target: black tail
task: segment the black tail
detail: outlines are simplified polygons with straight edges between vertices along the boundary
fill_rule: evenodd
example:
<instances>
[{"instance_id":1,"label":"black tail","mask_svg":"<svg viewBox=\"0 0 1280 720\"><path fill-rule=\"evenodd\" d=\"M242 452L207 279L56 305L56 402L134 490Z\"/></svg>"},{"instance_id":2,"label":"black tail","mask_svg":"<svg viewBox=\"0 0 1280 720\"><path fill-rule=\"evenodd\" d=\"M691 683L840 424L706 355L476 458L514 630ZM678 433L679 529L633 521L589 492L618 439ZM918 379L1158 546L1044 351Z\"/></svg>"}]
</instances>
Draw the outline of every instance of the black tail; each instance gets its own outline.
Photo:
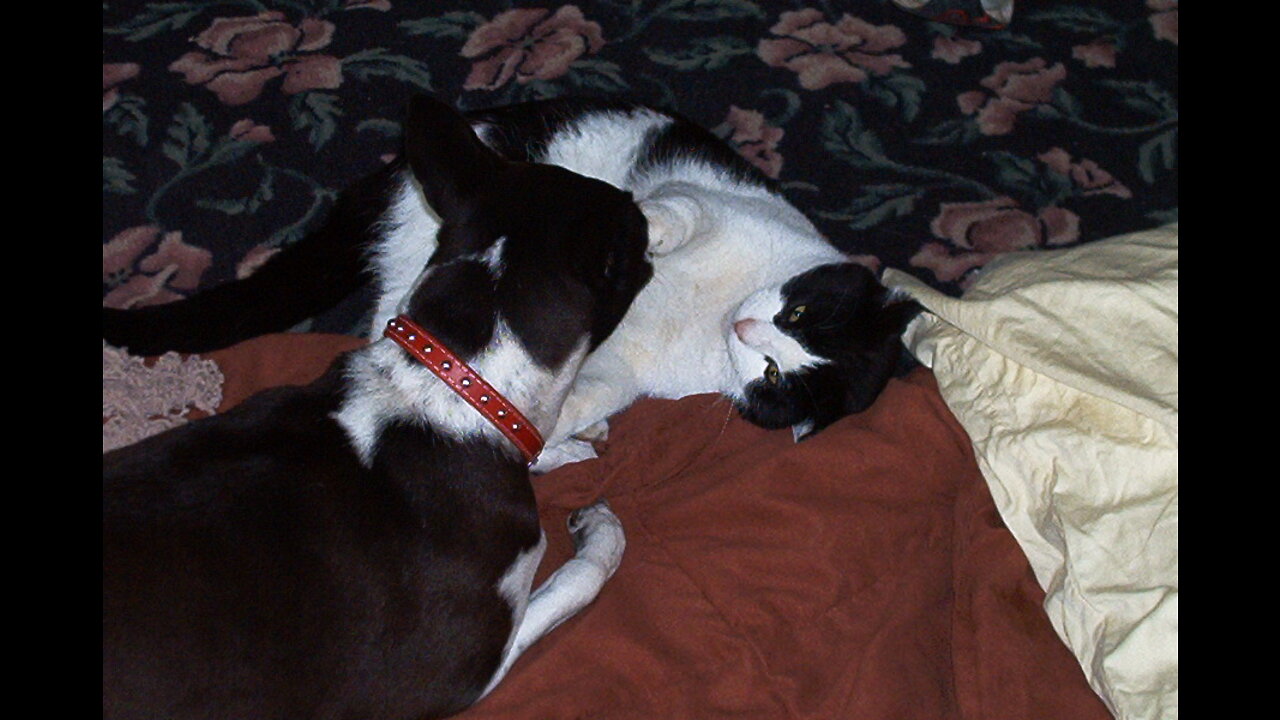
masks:
<instances>
[{"instance_id":1,"label":"black tail","mask_svg":"<svg viewBox=\"0 0 1280 720\"><path fill-rule=\"evenodd\" d=\"M374 227L385 209L394 170L390 167L349 187L340 196L321 227L279 252L249 277L219 285L185 299L166 304L127 310L102 308L103 339L136 355L154 355L169 351L196 353L219 349L266 333L283 331L330 308L361 288L370 279L366 272L366 250L373 239Z\"/></svg>"}]
</instances>

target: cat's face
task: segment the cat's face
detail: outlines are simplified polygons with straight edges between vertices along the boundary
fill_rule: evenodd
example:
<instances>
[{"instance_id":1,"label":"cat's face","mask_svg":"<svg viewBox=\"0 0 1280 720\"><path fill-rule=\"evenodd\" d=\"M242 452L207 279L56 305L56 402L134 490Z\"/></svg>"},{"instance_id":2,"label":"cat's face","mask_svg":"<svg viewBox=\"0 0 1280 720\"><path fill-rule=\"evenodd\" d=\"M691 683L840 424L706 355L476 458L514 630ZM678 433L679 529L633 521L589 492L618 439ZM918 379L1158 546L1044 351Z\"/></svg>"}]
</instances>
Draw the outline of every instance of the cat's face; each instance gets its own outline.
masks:
<instances>
[{"instance_id":1,"label":"cat's face","mask_svg":"<svg viewBox=\"0 0 1280 720\"><path fill-rule=\"evenodd\" d=\"M846 415L863 410L870 405L893 373L901 348L898 336L914 312L913 304L889 301L888 294L869 270L852 262L819 266L794 277L780 286L759 290L744 301L733 316L728 335L729 353L742 390L733 399L745 419L767 428L795 427L803 433L816 431Z\"/></svg>"}]
</instances>

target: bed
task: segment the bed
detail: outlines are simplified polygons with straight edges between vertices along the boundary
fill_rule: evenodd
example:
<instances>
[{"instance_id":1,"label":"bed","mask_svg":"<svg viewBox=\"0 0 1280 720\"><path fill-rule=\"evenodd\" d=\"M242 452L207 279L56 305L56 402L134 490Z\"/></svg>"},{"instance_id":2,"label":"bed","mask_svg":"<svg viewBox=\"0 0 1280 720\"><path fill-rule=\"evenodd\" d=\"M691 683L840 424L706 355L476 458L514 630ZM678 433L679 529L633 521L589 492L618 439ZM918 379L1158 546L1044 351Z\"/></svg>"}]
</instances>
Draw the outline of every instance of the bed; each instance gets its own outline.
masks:
<instances>
[{"instance_id":1,"label":"bed","mask_svg":"<svg viewBox=\"0 0 1280 720\"><path fill-rule=\"evenodd\" d=\"M472 108L561 93L638 97L671 107L715 130L770 175L840 248L927 307L904 337L920 366L892 382L874 406L802 442L746 424L717 396L642 401L615 419L599 458L542 475L535 484L552 544L542 572L569 555L568 510L604 496L628 528L624 565L594 605L535 646L494 694L464 715L476 718L1176 718L1178 714L1177 3L1169 0L1117 3L786 3L676 0L668 3L432 3L350 0L243 7L126 2L104 5L104 305L127 307L167 301L246 273L315 223L340 187L394 153L397 114L408 91L429 90ZM357 296L295 329L204 355L136 358L104 344L104 450L229 407L261 388L311 380L337 354L361 345L370 298ZM521 42L485 45L481 28L504 28ZM256 56L249 36L273 44L273 54Z\"/></svg>"}]
</instances>

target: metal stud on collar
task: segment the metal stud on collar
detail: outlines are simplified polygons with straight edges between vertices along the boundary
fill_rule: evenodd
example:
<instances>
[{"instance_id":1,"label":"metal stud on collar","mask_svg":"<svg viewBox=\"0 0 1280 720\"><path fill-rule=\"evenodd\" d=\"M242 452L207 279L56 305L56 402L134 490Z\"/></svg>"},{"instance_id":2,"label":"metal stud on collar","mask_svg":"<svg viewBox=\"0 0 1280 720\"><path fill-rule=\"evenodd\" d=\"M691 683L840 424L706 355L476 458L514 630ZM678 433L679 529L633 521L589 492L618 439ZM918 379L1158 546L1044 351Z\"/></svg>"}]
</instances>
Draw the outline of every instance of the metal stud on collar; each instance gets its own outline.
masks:
<instances>
[{"instance_id":1,"label":"metal stud on collar","mask_svg":"<svg viewBox=\"0 0 1280 720\"><path fill-rule=\"evenodd\" d=\"M501 431L522 453L531 466L543 448L543 440L535 427L508 401L471 368L434 337L405 316L399 316L387 322L384 335L397 343L419 362L429 369Z\"/></svg>"}]
</instances>

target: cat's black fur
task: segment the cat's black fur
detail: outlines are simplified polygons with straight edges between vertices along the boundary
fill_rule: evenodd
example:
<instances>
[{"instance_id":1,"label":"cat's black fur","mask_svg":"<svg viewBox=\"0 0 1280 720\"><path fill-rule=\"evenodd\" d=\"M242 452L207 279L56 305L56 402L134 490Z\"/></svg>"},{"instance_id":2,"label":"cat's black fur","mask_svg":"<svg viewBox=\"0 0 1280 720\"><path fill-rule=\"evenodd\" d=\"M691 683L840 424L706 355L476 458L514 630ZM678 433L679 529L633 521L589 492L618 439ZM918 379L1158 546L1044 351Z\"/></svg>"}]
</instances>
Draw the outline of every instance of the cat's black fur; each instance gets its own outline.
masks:
<instances>
[{"instance_id":1,"label":"cat's black fur","mask_svg":"<svg viewBox=\"0 0 1280 720\"><path fill-rule=\"evenodd\" d=\"M102 311L103 340L138 355L155 355L170 351L197 353L228 347L238 342L267 333L283 331L316 314L330 308L370 282L368 253L376 238L372 228L382 219L389 197L407 163L401 158L375 173L354 183L341 193L324 222L303 240L274 255L259 270L244 278L215 286L180 301L126 310L104 307Z\"/></svg>"}]
</instances>

